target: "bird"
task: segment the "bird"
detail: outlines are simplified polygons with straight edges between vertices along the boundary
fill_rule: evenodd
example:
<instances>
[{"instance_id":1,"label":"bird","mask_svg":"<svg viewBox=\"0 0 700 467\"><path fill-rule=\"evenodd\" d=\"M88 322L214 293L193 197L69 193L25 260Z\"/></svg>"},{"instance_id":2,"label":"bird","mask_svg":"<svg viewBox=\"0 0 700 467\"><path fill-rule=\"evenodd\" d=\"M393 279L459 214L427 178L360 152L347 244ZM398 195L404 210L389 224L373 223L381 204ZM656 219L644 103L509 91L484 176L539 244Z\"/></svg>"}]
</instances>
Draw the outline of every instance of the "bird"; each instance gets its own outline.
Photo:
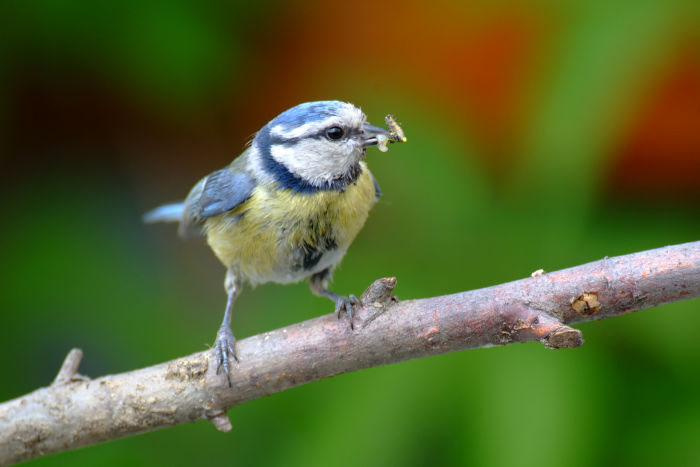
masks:
<instances>
[{"instance_id":1,"label":"bird","mask_svg":"<svg viewBox=\"0 0 700 467\"><path fill-rule=\"evenodd\" d=\"M230 386L231 359L238 361L235 338L230 325L235 300L243 283L254 285L270 282L288 284L308 279L312 294L333 300L338 318L346 314L352 328L353 313L363 304L355 295L342 296L329 290L329 281L348 248L363 226L372 207L382 194L379 185L364 161L367 148L376 144L385 152L386 142L405 141L403 133L396 139L395 132L370 124L362 110L353 104L336 100L326 100L299 104L279 114L260 129L244 151L225 168L213 172L196 183L184 201L161 206L143 215L145 222L178 222L178 234L185 239L203 236L213 252L226 269L224 288L228 296L222 322L216 336L215 347L218 375L223 367Z\"/></svg>"}]
</instances>

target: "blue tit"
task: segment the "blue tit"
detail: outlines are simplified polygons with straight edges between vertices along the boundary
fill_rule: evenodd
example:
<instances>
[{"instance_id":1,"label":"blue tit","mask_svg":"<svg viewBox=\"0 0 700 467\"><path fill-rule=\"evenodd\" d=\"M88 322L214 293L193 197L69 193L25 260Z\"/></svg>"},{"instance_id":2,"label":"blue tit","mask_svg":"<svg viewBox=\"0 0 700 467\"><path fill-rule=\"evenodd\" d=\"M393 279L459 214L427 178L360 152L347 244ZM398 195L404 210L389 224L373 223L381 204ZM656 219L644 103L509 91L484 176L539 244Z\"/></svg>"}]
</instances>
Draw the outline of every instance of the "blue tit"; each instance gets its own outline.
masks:
<instances>
[{"instance_id":1,"label":"blue tit","mask_svg":"<svg viewBox=\"0 0 700 467\"><path fill-rule=\"evenodd\" d=\"M356 296L343 297L329 290L328 283L333 271L364 224L370 210L381 194L378 184L363 160L367 147L378 144L383 147L393 136L391 132L368 123L365 114L352 104L338 101L319 101L300 104L280 114L259 130L248 148L228 166L205 177L194 186L184 202L159 207L143 216L146 222L168 221L179 222L179 235L185 238L204 236L214 253L227 269L224 285L228 298L223 321L216 337L217 372L224 367L228 378L230 356L236 359L235 339L230 326L233 305L244 281L254 285L268 282L293 283L309 278L311 293L334 300L337 314L345 312L352 323L353 309L362 305Z\"/></svg>"}]
</instances>

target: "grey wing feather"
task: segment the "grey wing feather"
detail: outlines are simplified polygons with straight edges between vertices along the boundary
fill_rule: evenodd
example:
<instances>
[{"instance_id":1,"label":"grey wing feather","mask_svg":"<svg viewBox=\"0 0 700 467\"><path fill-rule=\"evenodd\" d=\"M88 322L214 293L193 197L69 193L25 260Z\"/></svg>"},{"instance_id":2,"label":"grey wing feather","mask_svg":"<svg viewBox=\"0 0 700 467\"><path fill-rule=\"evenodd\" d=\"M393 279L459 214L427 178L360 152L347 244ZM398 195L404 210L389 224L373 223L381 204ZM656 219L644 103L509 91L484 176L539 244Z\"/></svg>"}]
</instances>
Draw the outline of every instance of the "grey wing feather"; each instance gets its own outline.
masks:
<instances>
[{"instance_id":1,"label":"grey wing feather","mask_svg":"<svg viewBox=\"0 0 700 467\"><path fill-rule=\"evenodd\" d=\"M181 237L186 238L200 237L203 233L203 225L206 218L216 216L232 210L248 199L256 185L254 180L250 175L240 172L232 172L230 168L224 168L213 173L199 181L192 189L185 201L182 219L180 224L179 233Z\"/></svg>"}]
</instances>

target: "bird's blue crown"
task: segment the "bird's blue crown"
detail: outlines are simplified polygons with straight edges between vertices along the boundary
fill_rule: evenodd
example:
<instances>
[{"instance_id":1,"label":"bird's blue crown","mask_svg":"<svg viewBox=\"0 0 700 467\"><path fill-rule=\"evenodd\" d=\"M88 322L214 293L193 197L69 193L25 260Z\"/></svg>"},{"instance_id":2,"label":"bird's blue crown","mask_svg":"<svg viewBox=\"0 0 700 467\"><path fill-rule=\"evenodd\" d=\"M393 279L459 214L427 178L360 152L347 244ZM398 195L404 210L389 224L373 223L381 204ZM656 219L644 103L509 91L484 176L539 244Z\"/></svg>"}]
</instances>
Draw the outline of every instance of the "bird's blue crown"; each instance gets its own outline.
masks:
<instances>
[{"instance_id":1,"label":"bird's blue crown","mask_svg":"<svg viewBox=\"0 0 700 467\"><path fill-rule=\"evenodd\" d=\"M346 108L349 104L335 100L319 101L302 103L285 111L280 114L266 125L272 127L279 125L288 130L305 124L323 120L339 114L342 109Z\"/></svg>"}]
</instances>

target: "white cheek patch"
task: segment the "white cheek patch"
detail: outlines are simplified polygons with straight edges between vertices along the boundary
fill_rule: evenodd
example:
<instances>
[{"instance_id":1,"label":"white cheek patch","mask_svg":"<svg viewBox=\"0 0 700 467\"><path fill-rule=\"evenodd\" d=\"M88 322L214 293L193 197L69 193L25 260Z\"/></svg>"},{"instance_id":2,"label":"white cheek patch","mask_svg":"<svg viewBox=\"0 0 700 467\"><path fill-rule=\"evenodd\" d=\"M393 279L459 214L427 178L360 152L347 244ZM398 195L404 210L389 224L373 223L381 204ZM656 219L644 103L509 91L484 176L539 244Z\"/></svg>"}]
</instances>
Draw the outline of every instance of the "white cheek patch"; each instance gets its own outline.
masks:
<instances>
[{"instance_id":1,"label":"white cheek patch","mask_svg":"<svg viewBox=\"0 0 700 467\"><path fill-rule=\"evenodd\" d=\"M353 146L341 145L323 140L304 140L293 146L272 145L270 151L273 158L284 166L292 173L313 184L322 185L346 174L356 162L358 158L349 156L355 152Z\"/></svg>"},{"instance_id":2,"label":"white cheek patch","mask_svg":"<svg viewBox=\"0 0 700 467\"><path fill-rule=\"evenodd\" d=\"M274 159L288 168L296 167L302 165L303 161L300 153L296 150L296 146L287 146L278 144L276 145L272 145L270 149L271 154Z\"/></svg>"}]
</instances>

